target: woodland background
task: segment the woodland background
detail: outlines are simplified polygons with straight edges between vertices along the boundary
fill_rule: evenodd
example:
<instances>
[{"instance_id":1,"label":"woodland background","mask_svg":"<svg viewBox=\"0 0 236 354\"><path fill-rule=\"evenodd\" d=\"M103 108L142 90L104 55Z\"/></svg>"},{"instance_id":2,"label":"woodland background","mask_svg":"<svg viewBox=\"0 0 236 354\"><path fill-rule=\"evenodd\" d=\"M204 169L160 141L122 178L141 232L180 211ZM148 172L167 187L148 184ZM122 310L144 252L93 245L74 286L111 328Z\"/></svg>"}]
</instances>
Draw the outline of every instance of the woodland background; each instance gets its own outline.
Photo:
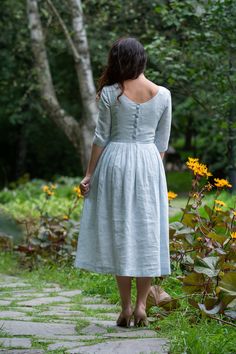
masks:
<instances>
[{"instance_id":1,"label":"woodland background","mask_svg":"<svg viewBox=\"0 0 236 354\"><path fill-rule=\"evenodd\" d=\"M236 3L230 0L222 1L152 1L134 0L126 1L86 0L82 2L76 0L60 1L56 0L26 1L2 0L0 19L0 78L0 186L4 187L20 178L27 179L37 178L50 179L60 175L71 176L82 176L87 162L91 139L95 126L96 109L94 100L97 80L106 64L107 54L110 46L115 39L122 36L134 36L142 42L148 54L146 76L157 84L166 86L171 90L173 99L173 120L169 154L166 157L166 163L173 162L170 155L179 162L180 169L187 156L196 156L209 166L215 177L224 175L229 178L235 189L236 179L236 111L235 107L236 59ZM45 95L51 95L44 90L50 89L57 106L52 107L45 100ZM41 24L44 43L33 36L38 30ZM34 15L39 18L32 26L32 19Z\"/></svg>"}]
</instances>

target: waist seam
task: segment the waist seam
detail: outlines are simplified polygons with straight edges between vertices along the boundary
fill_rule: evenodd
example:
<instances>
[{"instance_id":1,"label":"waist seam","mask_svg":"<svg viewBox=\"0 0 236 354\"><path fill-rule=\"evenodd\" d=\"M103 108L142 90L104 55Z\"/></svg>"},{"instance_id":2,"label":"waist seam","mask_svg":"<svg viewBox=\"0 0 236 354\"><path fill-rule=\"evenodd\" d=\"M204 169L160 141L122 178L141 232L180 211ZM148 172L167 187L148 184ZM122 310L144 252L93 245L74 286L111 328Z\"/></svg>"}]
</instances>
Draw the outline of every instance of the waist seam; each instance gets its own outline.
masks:
<instances>
[{"instance_id":1,"label":"waist seam","mask_svg":"<svg viewBox=\"0 0 236 354\"><path fill-rule=\"evenodd\" d=\"M120 143L132 143L136 144L134 143L143 144L155 144L154 140L153 142L146 142L134 140L110 140L109 143L111 142Z\"/></svg>"}]
</instances>

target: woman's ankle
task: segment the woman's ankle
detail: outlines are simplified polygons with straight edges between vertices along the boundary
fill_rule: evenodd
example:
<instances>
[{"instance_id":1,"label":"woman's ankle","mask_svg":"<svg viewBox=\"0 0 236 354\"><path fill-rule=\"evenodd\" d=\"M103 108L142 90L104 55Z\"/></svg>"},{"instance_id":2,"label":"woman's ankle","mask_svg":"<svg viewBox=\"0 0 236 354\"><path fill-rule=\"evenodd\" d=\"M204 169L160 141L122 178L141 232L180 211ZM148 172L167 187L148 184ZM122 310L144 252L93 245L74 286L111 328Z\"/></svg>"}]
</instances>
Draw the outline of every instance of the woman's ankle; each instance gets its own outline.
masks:
<instances>
[{"instance_id":1,"label":"woman's ankle","mask_svg":"<svg viewBox=\"0 0 236 354\"><path fill-rule=\"evenodd\" d=\"M133 305L122 305L121 308L122 308L122 312L127 313L132 312L133 311L132 306Z\"/></svg>"},{"instance_id":2,"label":"woman's ankle","mask_svg":"<svg viewBox=\"0 0 236 354\"><path fill-rule=\"evenodd\" d=\"M134 311L135 310L136 311L140 311L145 312L146 310L146 304L142 303L144 302L138 302L140 303L136 303Z\"/></svg>"}]
</instances>

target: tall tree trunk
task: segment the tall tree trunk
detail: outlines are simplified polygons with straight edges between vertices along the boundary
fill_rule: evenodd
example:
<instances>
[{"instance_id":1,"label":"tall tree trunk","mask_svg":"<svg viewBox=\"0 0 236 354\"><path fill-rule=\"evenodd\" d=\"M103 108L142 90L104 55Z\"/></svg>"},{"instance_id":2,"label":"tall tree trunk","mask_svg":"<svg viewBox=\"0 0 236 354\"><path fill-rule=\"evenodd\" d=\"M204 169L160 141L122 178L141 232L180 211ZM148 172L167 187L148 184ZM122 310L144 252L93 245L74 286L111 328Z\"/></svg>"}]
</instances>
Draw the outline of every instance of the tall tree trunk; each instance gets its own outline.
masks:
<instances>
[{"instance_id":1,"label":"tall tree trunk","mask_svg":"<svg viewBox=\"0 0 236 354\"><path fill-rule=\"evenodd\" d=\"M40 92L43 104L44 107L52 121L62 130L73 145L80 158L83 170L85 171L88 161L90 152L92 137L94 132L97 109L95 98L95 88L93 83L88 50L88 46L87 48L87 52L79 54L75 59L77 71L79 66L81 76L83 72L83 78L79 82L82 100L83 112L80 122L63 110L57 98L54 87L49 64L46 49L43 31L38 8L38 0L27 0L28 19L32 45ZM82 34L86 37L85 30ZM87 86L84 80L88 80ZM80 22L83 26L82 18ZM82 48L86 49L84 44Z\"/></svg>"},{"instance_id":2,"label":"tall tree trunk","mask_svg":"<svg viewBox=\"0 0 236 354\"><path fill-rule=\"evenodd\" d=\"M91 64L88 44L87 40L87 36L83 19L83 15L82 8L80 0L68 0L71 12L72 20L72 25L74 32L74 44L79 54L79 59L75 61L76 69L84 108L85 116L92 117L94 122L96 118L94 114L97 114L97 108L96 104L94 100L96 93Z\"/></svg>"},{"instance_id":3,"label":"tall tree trunk","mask_svg":"<svg viewBox=\"0 0 236 354\"><path fill-rule=\"evenodd\" d=\"M88 133L90 133L95 124L96 120L97 111L97 107L95 99L96 95L96 90L93 77L87 39L87 36L83 19L83 12L81 2L80 0L68 0L69 5L71 10L72 21L72 25L74 32L74 44L79 55L79 60L75 60L75 65L79 84L83 107L84 116L85 118L82 123L81 127L84 138L84 142L85 150L89 151L90 147L90 143L91 137Z\"/></svg>"}]
</instances>

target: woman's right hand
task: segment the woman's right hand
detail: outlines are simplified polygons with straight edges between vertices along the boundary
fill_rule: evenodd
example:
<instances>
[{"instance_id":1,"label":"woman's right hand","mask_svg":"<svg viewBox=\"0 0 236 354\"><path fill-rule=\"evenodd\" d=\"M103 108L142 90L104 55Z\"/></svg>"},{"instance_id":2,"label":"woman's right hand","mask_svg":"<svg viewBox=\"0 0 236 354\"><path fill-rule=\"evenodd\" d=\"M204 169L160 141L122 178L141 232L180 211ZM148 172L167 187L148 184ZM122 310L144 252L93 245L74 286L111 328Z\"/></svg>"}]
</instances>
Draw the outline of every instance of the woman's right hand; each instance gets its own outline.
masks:
<instances>
[{"instance_id":1,"label":"woman's right hand","mask_svg":"<svg viewBox=\"0 0 236 354\"><path fill-rule=\"evenodd\" d=\"M90 186L90 182L91 176L85 176L81 181L79 186L80 186L81 193L83 196L87 196L87 195L89 191Z\"/></svg>"}]
</instances>

